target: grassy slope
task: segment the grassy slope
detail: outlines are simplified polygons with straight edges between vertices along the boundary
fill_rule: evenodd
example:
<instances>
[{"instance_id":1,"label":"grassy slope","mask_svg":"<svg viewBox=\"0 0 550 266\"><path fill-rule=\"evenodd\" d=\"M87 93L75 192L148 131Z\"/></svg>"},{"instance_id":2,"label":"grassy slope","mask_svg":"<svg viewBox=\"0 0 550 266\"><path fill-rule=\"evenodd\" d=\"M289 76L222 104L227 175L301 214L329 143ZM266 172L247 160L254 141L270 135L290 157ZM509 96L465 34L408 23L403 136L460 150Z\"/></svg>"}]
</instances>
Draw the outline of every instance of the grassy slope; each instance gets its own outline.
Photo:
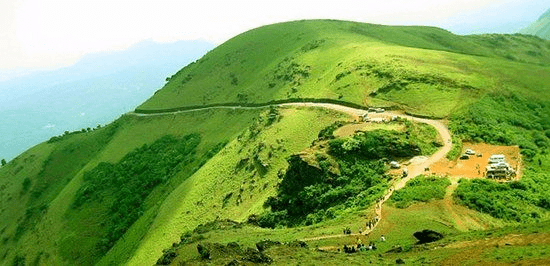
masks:
<instances>
[{"instance_id":1,"label":"grassy slope","mask_svg":"<svg viewBox=\"0 0 550 266\"><path fill-rule=\"evenodd\" d=\"M550 44L534 37L512 35L456 36L440 29L425 27L393 27L336 21L299 21L268 26L244 33L220 46L195 63L175 74L167 85L139 108L154 109L227 102L266 102L273 99L306 97L329 98L370 105L399 105L409 112L438 116L444 116L492 95L516 93L527 100L537 100L548 93ZM291 109L283 112L283 119L259 133L257 139L241 142L249 133L236 137L253 123L251 119L259 114L255 111L209 111L147 118L125 117L119 120L120 127L112 139L97 146L79 144L91 143L102 131L76 135L64 141L36 146L0 169L0 261L10 263L16 254L25 256L27 263L60 264L91 263L98 260L88 251L97 239L101 216L95 214L106 207L101 205L78 211L67 211L75 193L81 185L83 172L104 161L115 162L133 149L167 134L179 136L200 132L204 141L198 146L200 155L219 142L230 141L230 145L187 180L189 173L180 173L174 182L155 190L147 203L148 209L126 234L99 263L104 264L130 262L134 264L151 263L184 231L218 216L240 220L261 209L263 200L274 192L277 171L286 167L286 156L309 146L319 130L340 117L324 112ZM264 233L241 236L252 244L261 236L274 233L287 240L299 237L340 232L343 224L353 225L362 220L360 212L307 228L275 230L253 229ZM256 152L260 141L282 147L275 157L268 159L266 150L259 152L259 157L270 161L270 169L261 177L258 171L234 170L240 159ZM31 192L21 193L25 177L29 177L31 184L37 183L45 161L56 181L30 205ZM38 217L34 229L25 231L18 242L14 237L18 222L25 217L26 207L42 207L45 203L48 209L30 217ZM435 228L441 227L441 223L429 215L437 215L441 208L423 209L413 212L401 212L399 221L405 221L410 216ZM64 158L71 159L71 171L63 172ZM223 207L223 198L231 192L228 203ZM412 230L408 224L402 224L402 230ZM64 155L64 147L74 149ZM57 161L47 159L57 153ZM284 139L283 144L277 143L276 139ZM546 155L543 166L550 161Z\"/></svg>"},{"instance_id":2,"label":"grassy slope","mask_svg":"<svg viewBox=\"0 0 550 266\"><path fill-rule=\"evenodd\" d=\"M512 84L514 88L522 89L527 82L538 87L548 81L549 73L548 65L550 44L535 37L512 35L457 36L441 29L426 27L394 27L339 21L298 21L261 27L242 34L221 45L196 62L186 67L173 76L168 84L137 109L154 109L227 102L266 102L270 100L305 97L339 99L360 104L381 105L400 105L404 108L418 113L439 116L446 116L456 109L472 102L489 92L500 90L503 83ZM533 74L528 82L524 80L524 73L540 72L538 76ZM374 91L380 92L376 97L368 97ZM529 51L539 51L539 55L530 55Z\"/></svg>"},{"instance_id":3,"label":"grassy slope","mask_svg":"<svg viewBox=\"0 0 550 266\"><path fill-rule=\"evenodd\" d=\"M182 232L193 229L197 225L214 219L218 217L243 221L251 214L261 212L263 203L267 197L275 194L275 188L278 182L277 174L279 170L286 169L286 159L290 154L298 152L307 147L317 136L319 130L335 121L344 118L341 114L329 112L323 110L299 109L289 109L282 112L282 117L280 121L264 129L256 138L248 139L248 132L241 137L242 141L234 140L224 149L189 179L180 185L162 205L159 214L153 223L152 228L142 241L140 246L130 261L130 264L153 264L160 255L163 249L169 247L170 243L177 241ZM257 153L261 159L269 164L268 170L263 174L258 169L248 170L246 168L238 170L236 166L241 159L253 157ZM305 129L302 125L308 121L318 122ZM224 207L223 200L228 193L233 193ZM267 148L256 152L263 142ZM273 154L271 158L267 155L271 150Z\"/></svg>"},{"instance_id":4,"label":"grassy slope","mask_svg":"<svg viewBox=\"0 0 550 266\"><path fill-rule=\"evenodd\" d=\"M97 259L91 251L99 234L95 230L101 230L101 214L105 206L93 206L84 210L75 210L69 209L74 194L81 184L81 177L83 172L92 168L101 161L116 162L131 150L146 143L150 143L166 134L181 136L191 133L200 133L204 141L198 146L198 155L203 154L216 144L233 139L240 132L250 124L253 117L257 116L257 111L206 111L195 113L150 118L128 117L119 120L120 127L111 141L94 157L83 165L79 165L79 170L58 195L47 203L48 207L33 230L23 235L16 244L13 239L16 221L25 214L25 209L2 200L7 209L1 214L10 217L1 221L0 228L6 228L2 233L2 238L11 239L3 243L3 249L10 255L5 257L5 261L10 261L14 254L12 249L17 249L17 254L23 254L27 256L27 262L33 260L42 253L41 259L43 263L65 263L72 264L76 262L88 264ZM13 161L6 167L1 169L2 181L6 183L6 190L13 191L9 195L16 199L20 190L23 177L28 174L39 171L51 150L68 145L69 140L50 144L42 144L25 153ZM151 198L160 201L179 184L168 183ZM148 223L141 221L154 218L158 205L156 201L147 203L151 210L137 222L140 224ZM20 167L18 162L28 160L32 157L36 163L23 165L17 176L10 176L8 172L14 168ZM147 225L132 231L127 233L140 238L148 228ZM125 246L126 257L133 249L132 244ZM76 138L90 137L79 134L71 137ZM84 147L72 146L77 152ZM183 177L186 173L180 173Z\"/></svg>"}]
</instances>

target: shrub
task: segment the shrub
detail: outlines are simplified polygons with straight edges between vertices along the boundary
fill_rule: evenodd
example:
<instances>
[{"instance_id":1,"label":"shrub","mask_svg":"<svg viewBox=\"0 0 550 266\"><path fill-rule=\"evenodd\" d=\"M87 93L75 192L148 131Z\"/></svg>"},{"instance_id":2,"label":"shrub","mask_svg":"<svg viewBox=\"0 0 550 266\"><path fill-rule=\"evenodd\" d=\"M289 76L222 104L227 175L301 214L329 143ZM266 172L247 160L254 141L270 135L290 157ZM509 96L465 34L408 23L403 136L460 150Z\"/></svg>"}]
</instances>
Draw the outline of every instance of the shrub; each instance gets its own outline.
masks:
<instances>
[{"instance_id":1,"label":"shrub","mask_svg":"<svg viewBox=\"0 0 550 266\"><path fill-rule=\"evenodd\" d=\"M101 252L105 252L112 247L115 243L140 216L144 211L143 202L157 185L166 181L174 175L182 165L188 164L195 160L195 151L200 141L200 135L192 134L179 139L167 135L159 139L150 145L144 145L124 156L122 160L115 164L102 162L90 171L85 172L83 178L84 182L76 194L72 208L77 208L90 201L102 200L106 198L112 199L109 211L109 218L106 237L97 245Z\"/></svg>"},{"instance_id":2,"label":"shrub","mask_svg":"<svg viewBox=\"0 0 550 266\"><path fill-rule=\"evenodd\" d=\"M390 199L394 203L396 207L401 208L405 208L411 205L416 202L427 202L433 199L443 199L446 193L446 189L451 183L447 178L443 178L432 176L419 176L409 181L403 189L395 191Z\"/></svg>"}]
</instances>

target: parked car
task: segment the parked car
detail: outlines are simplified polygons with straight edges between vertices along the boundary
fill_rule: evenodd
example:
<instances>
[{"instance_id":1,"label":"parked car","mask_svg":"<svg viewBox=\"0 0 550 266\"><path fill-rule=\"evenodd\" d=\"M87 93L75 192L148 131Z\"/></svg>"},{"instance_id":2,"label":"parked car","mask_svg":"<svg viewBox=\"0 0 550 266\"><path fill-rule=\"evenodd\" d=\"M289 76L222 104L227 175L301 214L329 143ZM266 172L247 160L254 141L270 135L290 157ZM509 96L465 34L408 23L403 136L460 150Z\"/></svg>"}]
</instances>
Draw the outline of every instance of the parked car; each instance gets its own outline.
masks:
<instances>
[{"instance_id":1,"label":"parked car","mask_svg":"<svg viewBox=\"0 0 550 266\"><path fill-rule=\"evenodd\" d=\"M459 159L464 160L465 160L469 159L469 155L467 154L462 154Z\"/></svg>"},{"instance_id":2,"label":"parked car","mask_svg":"<svg viewBox=\"0 0 550 266\"><path fill-rule=\"evenodd\" d=\"M470 155L475 155L476 154L474 150L470 149L466 149L465 154Z\"/></svg>"},{"instance_id":3,"label":"parked car","mask_svg":"<svg viewBox=\"0 0 550 266\"><path fill-rule=\"evenodd\" d=\"M390 167L394 169L397 169L401 167L399 163L396 161L391 161L390 163Z\"/></svg>"}]
</instances>

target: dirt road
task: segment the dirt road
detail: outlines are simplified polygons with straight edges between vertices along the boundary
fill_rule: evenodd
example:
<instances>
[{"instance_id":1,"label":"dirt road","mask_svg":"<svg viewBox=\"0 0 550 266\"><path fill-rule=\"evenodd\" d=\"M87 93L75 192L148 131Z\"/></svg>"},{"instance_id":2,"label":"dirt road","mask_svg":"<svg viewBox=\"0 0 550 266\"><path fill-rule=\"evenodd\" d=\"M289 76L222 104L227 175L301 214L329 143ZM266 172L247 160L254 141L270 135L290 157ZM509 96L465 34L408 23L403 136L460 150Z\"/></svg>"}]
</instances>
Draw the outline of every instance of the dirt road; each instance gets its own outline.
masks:
<instances>
[{"instance_id":1,"label":"dirt road","mask_svg":"<svg viewBox=\"0 0 550 266\"><path fill-rule=\"evenodd\" d=\"M366 229L362 234L368 234L374 230L382 218L382 213L381 211L383 203L390 198L394 191L403 188L409 180L423 173L425 169L430 167L434 163L442 159L452 148L452 140L451 135L447 127L441 121L415 117L391 112L377 113L376 116L389 118L393 116L398 116L405 119L421 123L429 124L435 128L443 140L443 146L437 152L421 163L408 165L408 176L404 178L397 180L387 192L383 198L377 203L375 209L376 217L374 225L371 229ZM200 108L188 110L158 113L152 114L146 114L131 112L130 115L141 116L157 116L182 113L214 109L243 109L247 110L256 109L263 109L272 106L279 106L283 107L287 106L296 107L311 107L324 108L347 113L353 116L357 116L361 117L368 112L362 109L354 108L336 104L324 103L302 102L304 103L286 103L273 105L268 103L264 106L254 107L226 106L221 106ZM345 237L350 235L339 234L335 235L326 235L303 239L301 241L313 241L332 238ZM351 234L354 236L360 234Z\"/></svg>"}]
</instances>

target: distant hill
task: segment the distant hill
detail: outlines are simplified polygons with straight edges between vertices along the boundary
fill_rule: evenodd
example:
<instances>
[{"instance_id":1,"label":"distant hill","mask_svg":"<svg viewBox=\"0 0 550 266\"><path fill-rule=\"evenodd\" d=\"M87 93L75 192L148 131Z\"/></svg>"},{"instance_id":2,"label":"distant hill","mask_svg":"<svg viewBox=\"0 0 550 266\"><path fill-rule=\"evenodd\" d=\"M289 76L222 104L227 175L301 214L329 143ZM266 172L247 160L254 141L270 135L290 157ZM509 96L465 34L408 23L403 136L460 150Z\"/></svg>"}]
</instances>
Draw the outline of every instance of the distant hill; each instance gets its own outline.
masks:
<instances>
[{"instance_id":1,"label":"distant hill","mask_svg":"<svg viewBox=\"0 0 550 266\"><path fill-rule=\"evenodd\" d=\"M0 83L0 116L3 120L0 124L0 135L3 139L0 143L0 157L10 159L31 146L68 130L76 130L110 122L118 116L132 109L165 83L165 78L185 64L195 60L214 47L212 43L200 41L182 41L164 44L144 41L122 51L106 52L88 55L72 66L53 71L34 73Z\"/></svg>"},{"instance_id":2,"label":"distant hill","mask_svg":"<svg viewBox=\"0 0 550 266\"><path fill-rule=\"evenodd\" d=\"M521 33L535 35L541 38L545 39L550 40L550 9L548 9L539 19L529 26L521 31Z\"/></svg>"}]
</instances>

